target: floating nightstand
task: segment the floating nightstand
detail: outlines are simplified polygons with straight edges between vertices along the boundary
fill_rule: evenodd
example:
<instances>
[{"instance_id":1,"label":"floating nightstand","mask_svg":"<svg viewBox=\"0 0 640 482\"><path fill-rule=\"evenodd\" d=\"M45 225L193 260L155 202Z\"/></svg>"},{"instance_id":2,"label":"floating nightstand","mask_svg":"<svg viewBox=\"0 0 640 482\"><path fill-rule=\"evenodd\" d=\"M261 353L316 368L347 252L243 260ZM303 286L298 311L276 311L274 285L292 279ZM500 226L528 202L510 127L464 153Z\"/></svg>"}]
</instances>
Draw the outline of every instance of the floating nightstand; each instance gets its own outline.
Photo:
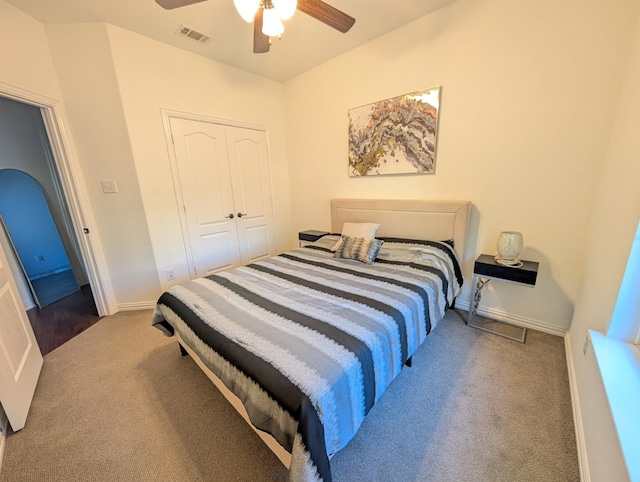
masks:
<instances>
[{"instance_id":1,"label":"floating nightstand","mask_svg":"<svg viewBox=\"0 0 640 482\"><path fill-rule=\"evenodd\" d=\"M503 321L491 320L492 323L500 323L514 327L521 330L520 336L514 336L494 330L489 327L473 324L481 299L482 290L487 283L491 280L510 282L532 287L536 284L539 262L522 260L522 266L518 267L512 267L503 265L497 262L494 256L482 254L475 261L473 274L471 300L468 314L467 325L482 330L524 343L526 335L526 328L511 324Z\"/></svg>"},{"instance_id":2,"label":"floating nightstand","mask_svg":"<svg viewBox=\"0 0 640 482\"><path fill-rule=\"evenodd\" d=\"M299 243L301 247L309 243L314 242L321 238L321 237L331 233L326 231L312 230L307 230L305 231L301 231L298 235Z\"/></svg>"}]
</instances>

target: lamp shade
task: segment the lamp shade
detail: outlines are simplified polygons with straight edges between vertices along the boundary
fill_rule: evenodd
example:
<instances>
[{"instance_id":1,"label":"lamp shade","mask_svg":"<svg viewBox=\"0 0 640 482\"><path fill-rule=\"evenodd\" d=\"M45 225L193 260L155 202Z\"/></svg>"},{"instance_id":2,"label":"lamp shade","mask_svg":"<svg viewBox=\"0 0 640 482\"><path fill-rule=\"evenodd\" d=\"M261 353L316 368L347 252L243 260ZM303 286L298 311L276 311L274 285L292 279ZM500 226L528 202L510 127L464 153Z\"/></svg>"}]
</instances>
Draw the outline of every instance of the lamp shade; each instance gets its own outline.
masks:
<instances>
[{"instance_id":1,"label":"lamp shade","mask_svg":"<svg viewBox=\"0 0 640 482\"><path fill-rule=\"evenodd\" d=\"M284 27L280 18L278 14L274 8L266 9L265 7L263 14L263 22L262 31L264 35L271 36L278 36L282 34L284 30Z\"/></svg>"},{"instance_id":2,"label":"lamp shade","mask_svg":"<svg viewBox=\"0 0 640 482\"><path fill-rule=\"evenodd\" d=\"M295 12L297 7L297 0L272 0L273 5L279 16L282 20L287 20L291 18Z\"/></svg>"},{"instance_id":3,"label":"lamp shade","mask_svg":"<svg viewBox=\"0 0 640 482\"><path fill-rule=\"evenodd\" d=\"M500 233L497 242L498 261L501 261L505 264L515 264L519 263L519 257L522 251L523 245L523 237L520 232L510 231L504 231Z\"/></svg>"},{"instance_id":4,"label":"lamp shade","mask_svg":"<svg viewBox=\"0 0 640 482\"><path fill-rule=\"evenodd\" d=\"M256 13L260 5L260 0L234 0L234 4L237 10L240 15L246 22L251 23L254 19Z\"/></svg>"}]
</instances>

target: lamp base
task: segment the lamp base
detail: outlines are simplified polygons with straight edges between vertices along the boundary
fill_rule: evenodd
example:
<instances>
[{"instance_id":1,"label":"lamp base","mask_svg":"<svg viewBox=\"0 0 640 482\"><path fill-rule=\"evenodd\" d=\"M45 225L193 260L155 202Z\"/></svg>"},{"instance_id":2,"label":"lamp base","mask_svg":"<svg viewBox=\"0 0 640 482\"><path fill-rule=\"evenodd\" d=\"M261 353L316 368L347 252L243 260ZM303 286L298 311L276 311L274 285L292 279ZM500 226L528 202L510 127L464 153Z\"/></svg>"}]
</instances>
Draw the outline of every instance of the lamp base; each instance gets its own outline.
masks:
<instances>
[{"instance_id":1,"label":"lamp base","mask_svg":"<svg viewBox=\"0 0 640 482\"><path fill-rule=\"evenodd\" d=\"M497 263L508 267L518 268L523 266L523 262L518 259L503 259L497 256L493 257Z\"/></svg>"}]
</instances>

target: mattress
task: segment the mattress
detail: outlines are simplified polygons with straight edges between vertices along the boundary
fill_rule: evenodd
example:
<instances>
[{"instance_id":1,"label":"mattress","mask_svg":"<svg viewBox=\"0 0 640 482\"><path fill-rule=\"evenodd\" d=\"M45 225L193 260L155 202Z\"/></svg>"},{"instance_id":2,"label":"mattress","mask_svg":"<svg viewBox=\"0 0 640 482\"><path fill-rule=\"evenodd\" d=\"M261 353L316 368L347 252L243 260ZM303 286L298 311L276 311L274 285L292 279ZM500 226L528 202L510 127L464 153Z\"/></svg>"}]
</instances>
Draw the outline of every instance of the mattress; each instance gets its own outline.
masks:
<instances>
[{"instance_id":1,"label":"mattress","mask_svg":"<svg viewBox=\"0 0 640 482\"><path fill-rule=\"evenodd\" d=\"M161 295L151 323L169 336L177 332L204 363L243 403L254 426L270 434L291 454L290 479L296 481L331 480L330 458L352 439L369 411L442 317L460 291L462 276L455 251L449 242L386 238L372 264L352 259L336 258L331 249L340 236L328 235L304 247L248 265L175 286Z\"/></svg>"}]
</instances>

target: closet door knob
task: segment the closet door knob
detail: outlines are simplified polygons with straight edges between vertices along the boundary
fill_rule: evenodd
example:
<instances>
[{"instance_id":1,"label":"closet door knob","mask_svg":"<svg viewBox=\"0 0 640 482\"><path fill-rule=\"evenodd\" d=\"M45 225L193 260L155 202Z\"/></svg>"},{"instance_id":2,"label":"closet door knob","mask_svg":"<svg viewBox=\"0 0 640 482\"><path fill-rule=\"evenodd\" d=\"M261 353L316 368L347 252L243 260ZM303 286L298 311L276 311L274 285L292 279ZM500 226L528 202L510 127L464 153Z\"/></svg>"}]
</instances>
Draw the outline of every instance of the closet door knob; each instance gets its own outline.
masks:
<instances>
[{"instance_id":1,"label":"closet door knob","mask_svg":"<svg viewBox=\"0 0 640 482\"><path fill-rule=\"evenodd\" d=\"M247 216L247 213L243 213L239 212L238 211L237 216L240 218L244 216Z\"/></svg>"},{"instance_id":2,"label":"closet door knob","mask_svg":"<svg viewBox=\"0 0 640 482\"><path fill-rule=\"evenodd\" d=\"M234 214L232 213L227 216L226 217L226 218L231 219L235 218L234 217Z\"/></svg>"}]
</instances>

